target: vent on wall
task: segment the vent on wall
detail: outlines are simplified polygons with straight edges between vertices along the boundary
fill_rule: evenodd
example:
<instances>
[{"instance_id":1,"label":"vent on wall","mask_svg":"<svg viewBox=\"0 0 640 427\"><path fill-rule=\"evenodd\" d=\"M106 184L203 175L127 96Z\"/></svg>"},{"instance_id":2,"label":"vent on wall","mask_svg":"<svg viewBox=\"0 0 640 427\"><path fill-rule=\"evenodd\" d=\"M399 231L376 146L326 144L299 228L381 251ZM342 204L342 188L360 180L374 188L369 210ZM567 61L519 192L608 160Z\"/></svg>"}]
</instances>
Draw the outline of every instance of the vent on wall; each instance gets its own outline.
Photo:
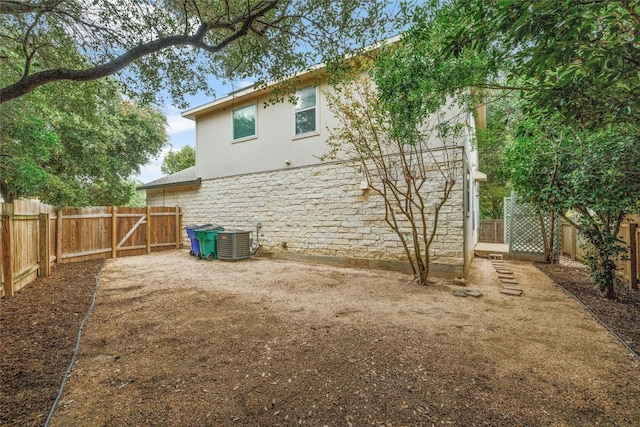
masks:
<instances>
[{"instance_id":1,"label":"vent on wall","mask_svg":"<svg viewBox=\"0 0 640 427\"><path fill-rule=\"evenodd\" d=\"M217 258L223 260L234 260L248 258L252 255L251 249L252 245L252 231L222 231L217 234L216 246L217 244Z\"/></svg>"}]
</instances>

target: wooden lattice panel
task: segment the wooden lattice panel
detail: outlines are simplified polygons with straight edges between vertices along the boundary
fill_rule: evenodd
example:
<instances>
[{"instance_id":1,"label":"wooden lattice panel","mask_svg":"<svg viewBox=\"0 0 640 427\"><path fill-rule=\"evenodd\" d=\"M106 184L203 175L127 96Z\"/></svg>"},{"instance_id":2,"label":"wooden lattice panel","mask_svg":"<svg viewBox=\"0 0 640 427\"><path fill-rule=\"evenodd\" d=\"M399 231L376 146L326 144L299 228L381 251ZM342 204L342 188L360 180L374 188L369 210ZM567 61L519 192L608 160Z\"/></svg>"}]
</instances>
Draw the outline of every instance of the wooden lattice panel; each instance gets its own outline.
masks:
<instances>
[{"instance_id":1,"label":"wooden lattice panel","mask_svg":"<svg viewBox=\"0 0 640 427\"><path fill-rule=\"evenodd\" d=\"M544 241L540 224L540 217L537 209L528 204L524 203L512 194L509 205L509 238L510 252L516 253L537 254L544 254ZM560 222L557 215L555 219L554 247L556 255L559 258L560 242ZM547 239L551 239L551 225L552 215L544 212L543 217L544 227Z\"/></svg>"}]
</instances>

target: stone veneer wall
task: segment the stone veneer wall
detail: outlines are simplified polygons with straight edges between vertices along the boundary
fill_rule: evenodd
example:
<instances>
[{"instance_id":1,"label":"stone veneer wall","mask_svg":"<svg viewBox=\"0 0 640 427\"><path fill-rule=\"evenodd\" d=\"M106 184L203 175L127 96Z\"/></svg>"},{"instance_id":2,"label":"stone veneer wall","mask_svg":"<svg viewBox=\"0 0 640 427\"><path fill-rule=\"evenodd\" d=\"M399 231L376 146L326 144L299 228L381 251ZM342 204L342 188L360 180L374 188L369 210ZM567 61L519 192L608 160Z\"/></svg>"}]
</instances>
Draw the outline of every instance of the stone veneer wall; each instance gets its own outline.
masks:
<instances>
[{"instance_id":1,"label":"stone veneer wall","mask_svg":"<svg viewBox=\"0 0 640 427\"><path fill-rule=\"evenodd\" d=\"M294 258L331 262L336 261L346 264L375 266L408 270L405 253L397 236L384 221L384 205L381 197L369 190L361 190L362 177L351 164L344 163L326 163L312 166L227 177L202 181L200 188L183 189L175 188L147 190L147 205L181 206L183 210L183 225L210 223L223 226L229 230L253 230L255 239L256 222L261 222L259 240L263 245L260 253L268 253L275 257ZM448 202L441 211L437 235L431 248L433 272L442 274L462 275L464 263L463 232L463 194L462 161L460 159L455 188Z\"/></svg>"}]
</instances>

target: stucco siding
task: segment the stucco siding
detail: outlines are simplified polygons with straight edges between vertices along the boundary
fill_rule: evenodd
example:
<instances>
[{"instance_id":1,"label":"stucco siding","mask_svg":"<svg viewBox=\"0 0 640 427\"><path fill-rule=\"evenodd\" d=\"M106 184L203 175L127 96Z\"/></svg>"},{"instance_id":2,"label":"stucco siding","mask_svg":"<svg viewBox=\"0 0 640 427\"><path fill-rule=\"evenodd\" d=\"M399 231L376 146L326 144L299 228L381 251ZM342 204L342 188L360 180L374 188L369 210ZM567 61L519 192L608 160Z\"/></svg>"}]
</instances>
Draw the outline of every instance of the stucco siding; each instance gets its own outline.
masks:
<instances>
[{"instance_id":1,"label":"stucco siding","mask_svg":"<svg viewBox=\"0 0 640 427\"><path fill-rule=\"evenodd\" d=\"M319 163L319 157L326 152L328 148L325 142L330 134L327 129L336 127L336 120L327 107L325 93L330 87L323 83L318 86L317 95L317 132L297 137L294 130L294 106L287 101L264 107L269 99L268 95L246 100L241 99L223 105L212 113L198 117L196 140L197 147L196 164L196 175L204 180L241 174L299 167ZM233 143L232 113L234 109L251 104L256 104L256 137ZM314 84L313 81L299 84L301 88Z\"/></svg>"}]
</instances>

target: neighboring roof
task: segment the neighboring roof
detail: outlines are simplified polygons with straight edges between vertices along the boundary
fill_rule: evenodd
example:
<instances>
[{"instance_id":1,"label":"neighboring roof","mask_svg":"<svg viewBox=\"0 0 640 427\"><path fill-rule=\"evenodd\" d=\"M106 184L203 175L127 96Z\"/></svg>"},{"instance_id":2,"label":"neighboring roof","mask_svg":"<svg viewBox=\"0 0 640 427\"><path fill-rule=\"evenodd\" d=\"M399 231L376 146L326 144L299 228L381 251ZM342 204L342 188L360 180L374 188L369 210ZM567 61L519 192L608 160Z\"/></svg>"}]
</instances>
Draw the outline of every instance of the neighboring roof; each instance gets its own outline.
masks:
<instances>
[{"instance_id":1,"label":"neighboring roof","mask_svg":"<svg viewBox=\"0 0 640 427\"><path fill-rule=\"evenodd\" d=\"M183 170L142 185L137 187L138 190L143 190L178 186L193 185L199 185L201 182L201 178L196 177L196 167L193 166Z\"/></svg>"},{"instance_id":2,"label":"neighboring roof","mask_svg":"<svg viewBox=\"0 0 640 427\"><path fill-rule=\"evenodd\" d=\"M185 118L195 120L197 116L213 112L226 105L234 102L238 102L248 98L252 98L262 94L268 92L269 88L275 86L278 82L273 82L264 87L257 88L253 85L231 92L228 96L185 111L181 115ZM315 75L321 74L324 70L326 64L317 64L309 69L298 73L290 78L297 78L304 80ZM401 35L397 35L375 44L366 48L365 51L374 51L384 44L390 44L397 43L400 39Z\"/></svg>"}]
</instances>

